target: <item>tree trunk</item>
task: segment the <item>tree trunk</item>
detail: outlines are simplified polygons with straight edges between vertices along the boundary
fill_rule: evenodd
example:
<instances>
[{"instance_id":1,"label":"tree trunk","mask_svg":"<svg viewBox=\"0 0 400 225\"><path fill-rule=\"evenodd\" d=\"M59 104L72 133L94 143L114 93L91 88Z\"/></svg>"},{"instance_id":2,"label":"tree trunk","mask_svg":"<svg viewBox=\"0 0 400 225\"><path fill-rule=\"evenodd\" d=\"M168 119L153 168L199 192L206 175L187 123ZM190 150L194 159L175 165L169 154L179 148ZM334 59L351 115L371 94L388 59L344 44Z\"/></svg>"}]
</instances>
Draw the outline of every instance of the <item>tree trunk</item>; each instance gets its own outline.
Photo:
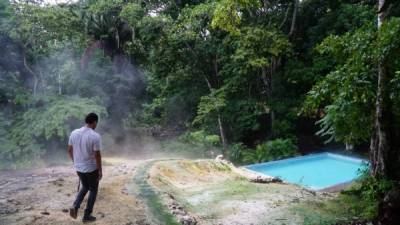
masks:
<instances>
[{"instance_id":1,"label":"tree trunk","mask_svg":"<svg viewBox=\"0 0 400 225\"><path fill-rule=\"evenodd\" d=\"M58 94L61 95L62 95L62 86L61 73L58 73Z\"/></svg>"},{"instance_id":2,"label":"tree trunk","mask_svg":"<svg viewBox=\"0 0 400 225\"><path fill-rule=\"evenodd\" d=\"M37 77L36 76L33 78L33 82L32 95L35 96L37 95L37 89L39 81Z\"/></svg>"},{"instance_id":3,"label":"tree trunk","mask_svg":"<svg viewBox=\"0 0 400 225\"><path fill-rule=\"evenodd\" d=\"M222 146L223 146L223 154L224 154L228 146L228 143L226 135L225 127L220 115L220 113L218 113L218 121L220 133Z\"/></svg>"},{"instance_id":4,"label":"tree trunk","mask_svg":"<svg viewBox=\"0 0 400 225\"><path fill-rule=\"evenodd\" d=\"M291 6L289 5L285 13L285 14L284 18L279 27L280 30L282 27L283 27L287 20L289 12L291 8Z\"/></svg>"},{"instance_id":5,"label":"tree trunk","mask_svg":"<svg viewBox=\"0 0 400 225\"><path fill-rule=\"evenodd\" d=\"M37 87L39 82L39 78L37 74L32 70L28 64L26 57L25 50L24 52L23 59L23 63L26 71L31 75L33 80L32 89L32 95L35 96L36 96L37 92ZM31 81L32 83L32 80Z\"/></svg>"},{"instance_id":6,"label":"tree trunk","mask_svg":"<svg viewBox=\"0 0 400 225\"><path fill-rule=\"evenodd\" d=\"M223 147L223 153L224 155L227 148L228 144L228 140L227 139L225 125L222 119L221 114L218 110L217 114L217 118L220 135L222 147ZM212 91L212 86L209 80L205 75L204 78L211 94Z\"/></svg>"},{"instance_id":7,"label":"tree trunk","mask_svg":"<svg viewBox=\"0 0 400 225\"><path fill-rule=\"evenodd\" d=\"M225 124L222 118L220 111L218 109L217 113L217 117L218 125L220 133L221 143L223 148L223 152L222 152L224 155L228 146L228 141L226 133ZM220 87L218 74L219 73L218 64L218 57L216 54L215 57L213 61L214 65L214 73L216 82L216 86ZM210 81L205 74L203 77L205 81L210 92L211 94L212 92L213 87ZM193 54L196 58L199 58L198 54L193 50L187 42L184 43L187 47Z\"/></svg>"},{"instance_id":8,"label":"tree trunk","mask_svg":"<svg viewBox=\"0 0 400 225\"><path fill-rule=\"evenodd\" d=\"M390 125L392 116L391 115L390 103L388 85L389 82L386 71L384 63L379 63L378 74L378 85L377 89L376 110L375 120L374 133L371 140L370 153L371 167L371 171L372 175L377 177L388 178L388 169L387 165L390 159L388 156L391 149L390 142Z\"/></svg>"},{"instance_id":9,"label":"tree trunk","mask_svg":"<svg viewBox=\"0 0 400 225\"><path fill-rule=\"evenodd\" d=\"M220 132L221 141L223 149L223 153L224 155L228 146L228 142L226 133L225 124L223 120L220 112L218 110L218 124ZM219 74L218 63L218 56L216 53L214 60L214 71L215 79L217 83L217 86L220 87L219 79L218 74Z\"/></svg>"},{"instance_id":10,"label":"tree trunk","mask_svg":"<svg viewBox=\"0 0 400 225\"><path fill-rule=\"evenodd\" d=\"M380 178L397 181L400 181L400 136L399 129L396 124L396 119L393 113L393 106L390 97L390 87L391 73L387 69L387 59L383 58L378 64L378 80L376 106L376 111L374 129L374 133L371 138L370 152L371 170L371 175ZM399 190L392 190L385 194L384 198L379 202L377 224L380 225L390 225L398 224L398 211L400 207L400 203ZM379 36L380 28L385 21L387 16L388 0L379 0L378 5L378 34Z\"/></svg>"},{"instance_id":11,"label":"tree trunk","mask_svg":"<svg viewBox=\"0 0 400 225\"><path fill-rule=\"evenodd\" d=\"M288 36L290 37L294 34L296 27L297 13L299 5L299 0L294 0L294 1L293 5L294 4L292 17L291 26Z\"/></svg>"},{"instance_id":12,"label":"tree trunk","mask_svg":"<svg viewBox=\"0 0 400 225\"><path fill-rule=\"evenodd\" d=\"M273 93L272 78L276 71L280 62L280 60L275 58L276 57L271 57L271 63L269 67L266 67L262 68L261 75L262 80L265 88L265 94L267 101L271 101L273 97ZM273 107L269 106L270 122L270 127L271 125L270 132L270 136L274 137L275 133L273 128L275 120L275 113L272 108Z\"/></svg>"},{"instance_id":13,"label":"tree trunk","mask_svg":"<svg viewBox=\"0 0 400 225\"><path fill-rule=\"evenodd\" d=\"M378 81L376 105L376 111L374 129L374 133L371 139L370 151L371 173L374 176L394 180L400 180L400 170L399 172L400 164L400 135L395 116L393 113L392 102L390 98L390 81L392 78L392 74L387 71L387 59L383 58L378 65ZM382 24L386 19L386 13L385 8L389 7L385 4L385 0L379 0L378 31Z\"/></svg>"},{"instance_id":14,"label":"tree trunk","mask_svg":"<svg viewBox=\"0 0 400 225\"><path fill-rule=\"evenodd\" d=\"M264 91L263 91L267 101L269 101L272 93L270 84L271 82L271 77L269 76L268 69L267 67L263 67L261 71L261 76L263 83L264 87ZM273 121L272 110L270 104L268 107L268 112L270 115L270 134L272 134L273 130L272 125Z\"/></svg>"}]
</instances>

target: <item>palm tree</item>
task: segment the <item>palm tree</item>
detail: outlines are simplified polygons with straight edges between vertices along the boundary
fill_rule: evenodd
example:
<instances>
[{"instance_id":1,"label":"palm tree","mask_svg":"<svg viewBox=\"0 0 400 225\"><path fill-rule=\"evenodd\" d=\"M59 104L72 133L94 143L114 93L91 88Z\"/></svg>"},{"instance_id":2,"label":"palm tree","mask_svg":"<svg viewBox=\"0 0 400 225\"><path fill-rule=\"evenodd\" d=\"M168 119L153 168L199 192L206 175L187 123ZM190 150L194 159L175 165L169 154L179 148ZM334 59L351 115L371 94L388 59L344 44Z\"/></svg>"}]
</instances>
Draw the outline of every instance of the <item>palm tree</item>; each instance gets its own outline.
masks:
<instances>
[{"instance_id":1,"label":"palm tree","mask_svg":"<svg viewBox=\"0 0 400 225\"><path fill-rule=\"evenodd\" d=\"M127 22L118 17L118 13L113 10L103 13L99 13L91 12L80 9L74 12L76 14L84 26L86 33L93 38L93 40L84 51L81 61L81 69L84 71L95 49L102 49L106 55L110 56L117 71L121 71L121 70L127 62L123 48L125 43L132 41L133 37L133 30Z\"/></svg>"}]
</instances>

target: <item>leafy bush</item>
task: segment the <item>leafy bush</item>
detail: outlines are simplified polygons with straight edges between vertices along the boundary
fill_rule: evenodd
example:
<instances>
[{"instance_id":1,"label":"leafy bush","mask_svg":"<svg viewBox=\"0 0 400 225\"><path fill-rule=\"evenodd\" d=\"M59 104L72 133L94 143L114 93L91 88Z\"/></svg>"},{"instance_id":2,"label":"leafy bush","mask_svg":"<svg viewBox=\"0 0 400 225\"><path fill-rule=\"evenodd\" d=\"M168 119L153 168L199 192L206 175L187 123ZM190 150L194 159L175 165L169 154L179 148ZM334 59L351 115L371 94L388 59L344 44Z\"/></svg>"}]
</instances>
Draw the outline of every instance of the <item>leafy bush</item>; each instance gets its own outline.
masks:
<instances>
[{"instance_id":1,"label":"leafy bush","mask_svg":"<svg viewBox=\"0 0 400 225\"><path fill-rule=\"evenodd\" d=\"M220 137L217 135L211 135L207 134L202 130L198 130L200 131L188 132L183 135L182 135L180 139L186 142L207 147L217 146L220 142Z\"/></svg>"},{"instance_id":2,"label":"leafy bush","mask_svg":"<svg viewBox=\"0 0 400 225\"><path fill-rule=\"evenodd\" d=\"M17 117L12 123L8 124L0 121L0 134L4 133L5 128L9 131L6 137L7 141L3 142L0 138L1 144L6 143L8 146L3 146L0 150L0 160L12 162L29 162L39 158L44 152L43 145L51 141L59 143L67 138L70 131L72 123L77 121L81 121L85 114L91 112L95 112L101 115L106 115L106 111L104 107L97 104L94 100L85 98L73 97L57 98L46 98L34 99L33 101L36 106L29 109L21 115Z\"/></svg>"},{"instance_id":3,"label":"leafy bush","mask_svg":"<svg viewBox=\"0 0 400 225\"><path fill-rule=\"evenodd\" d=\"M327 143L332 140L353 144L358 144L363 143L369 140L373 132L374 116L376 96L376 66L370 66L385 58L385 64L389 65L386 72L389 77L395 77L390 81L392 86L388 90L394 102L398 102L399 96L396 88L398 80L395 75L400 65L399 55L400 41L398 33L400 32L400 18L391 18L382 25L377 33L376 23L366 23L360 28L352 32L348 32L340 36L329 36L315 49L321 54L330 57L337 65L322 79L317 82L308 93L306 99L304 106L305 111L310 115L314 115L323 109L323 113L318 113L324 117L318 123L322 129L316 134L328 137ZM394 112L399 107L393 107Z\"/></svg>"},{"instance_id":4,"label":"leafy bush","mask_svg":"<svg viewBox=\"0 0 400 225\"><path fill-rule=\"evenodd\" d=\"M396 187L395 182L388 180L374 177L369 174L368 170L363 170L361 176L356 184L349 190L342 192L342 197L344 200L350 207L353 213L365 219L370 220L376 218L378 211L378 206L379 202L384 196L384 194Z\"/></svg>"},{"instance_id":5,"label":"leafy bush","mask_svg":"<svg viewBox=\"0 0 400 225\"><path fill-rule=\"evenodd\" d=\"M277 138L279 139L271 140L259 145L256 147L255 151L249 151L243 152L244 157L243 160L247 163L259 163L269 161L277 160L298 155L297 146L293 143L292 139L283 139Z\"/></svg>"},{"instance_id":6,"label":"leafy bush","mask_svg":"<svg viewBox=\"0 0 400 225\"><path fill-rule=\"evenodd\" d=\"M229 160L235 163L241 163L243 159L244 153L250 151L243 143L236 143L232 145L228 148L228 156Z\"/></svg>"}]
</instances>

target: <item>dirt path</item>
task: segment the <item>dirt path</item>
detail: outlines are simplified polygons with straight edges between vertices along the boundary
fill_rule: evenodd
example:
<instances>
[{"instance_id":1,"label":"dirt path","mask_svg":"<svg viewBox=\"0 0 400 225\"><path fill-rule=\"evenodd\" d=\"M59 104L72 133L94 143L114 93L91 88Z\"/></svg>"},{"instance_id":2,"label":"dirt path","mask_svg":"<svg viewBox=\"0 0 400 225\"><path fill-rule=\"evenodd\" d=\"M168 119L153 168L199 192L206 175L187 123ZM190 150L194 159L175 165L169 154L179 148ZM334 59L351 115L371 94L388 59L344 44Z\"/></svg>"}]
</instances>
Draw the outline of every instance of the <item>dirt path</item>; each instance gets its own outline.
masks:
<instances>
[{"instance_id":1,"label":"dirt path","mask_svg":"<svg viewBox=\"0 0 400 225\"><path fill-rule=\"evenodd\" d=\"M78 179L72 167L61 166L25 171L20 171L0 172L0 225L7 225L11 224L24 225L32 225L47 224L51 225L76 224L82 224L81 217L85 206L86 198L79 212L77 221L70 218L67 209L71 206L76 194L77 190ZM103 169L103 179L100 184L99 194L94 209L94 214L99 220L90 224L103 225L140 225L149 224L145 211L143 203L135 197L128 194L127 186L131 181L137 167L145 161L137 160L116 159L108 158Z\"/></svg>"}]
</instances>

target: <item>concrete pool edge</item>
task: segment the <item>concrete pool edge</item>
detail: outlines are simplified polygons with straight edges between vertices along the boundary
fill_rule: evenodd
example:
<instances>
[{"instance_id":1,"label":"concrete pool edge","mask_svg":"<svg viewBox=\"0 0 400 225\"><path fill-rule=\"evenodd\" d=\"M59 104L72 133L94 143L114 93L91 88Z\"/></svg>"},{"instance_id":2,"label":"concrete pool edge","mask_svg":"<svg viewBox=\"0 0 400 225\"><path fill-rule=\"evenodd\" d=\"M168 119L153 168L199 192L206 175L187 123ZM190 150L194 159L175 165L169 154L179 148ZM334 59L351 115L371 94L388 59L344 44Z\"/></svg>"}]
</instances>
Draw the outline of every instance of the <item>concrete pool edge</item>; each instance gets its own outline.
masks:
<instances>
[{"instance_id":1,"label":"concrete pool edge","mask_svg":"<svg viewBox=\"0 0 400 225\"><path fill-rule=\"evenodd\" d=\"M240 167L243 169L249 171L249 172L260 176L264 176L273 177L282 181L282 183L295 185L303 188L307 190L322 192L336 192L342 190L350 185L356 178L329 186L321 188L315 188L308 186L300 184L287 181L277 176L273 176L253 170L259 167L270 166L276 164L280 164L282 163L287 164L287 163L299 161L307 159L311 159L325 156L342 160L348 161L354 163L358 163L368 165L369 163L367 160L359 157L345 155L336 153L328 152L322 152L320 153L316 153L300 156L278 160L268 162L252 164L243 166Z\"/></svg>"},{"instance_id":2,"label":"concrete pool edge","mask_svg":"<svg viewBox=\"0 0 400 225\"><path fill-rule=\"evenodd\" d=\"M324 152L322 153L316 153L300 156L277 160L268 162L252 164L244 166L242 167L244 167L251 170L251 168L249 167L256 168L262 166L267 166L275 164L282 163L293 162L302 160L307 159L317 158L323 156L327 156L337 158L344 160L361 163L369 163L366 160L352 156L348 156L330 152Z\"/></svg>"}]
</instances>

